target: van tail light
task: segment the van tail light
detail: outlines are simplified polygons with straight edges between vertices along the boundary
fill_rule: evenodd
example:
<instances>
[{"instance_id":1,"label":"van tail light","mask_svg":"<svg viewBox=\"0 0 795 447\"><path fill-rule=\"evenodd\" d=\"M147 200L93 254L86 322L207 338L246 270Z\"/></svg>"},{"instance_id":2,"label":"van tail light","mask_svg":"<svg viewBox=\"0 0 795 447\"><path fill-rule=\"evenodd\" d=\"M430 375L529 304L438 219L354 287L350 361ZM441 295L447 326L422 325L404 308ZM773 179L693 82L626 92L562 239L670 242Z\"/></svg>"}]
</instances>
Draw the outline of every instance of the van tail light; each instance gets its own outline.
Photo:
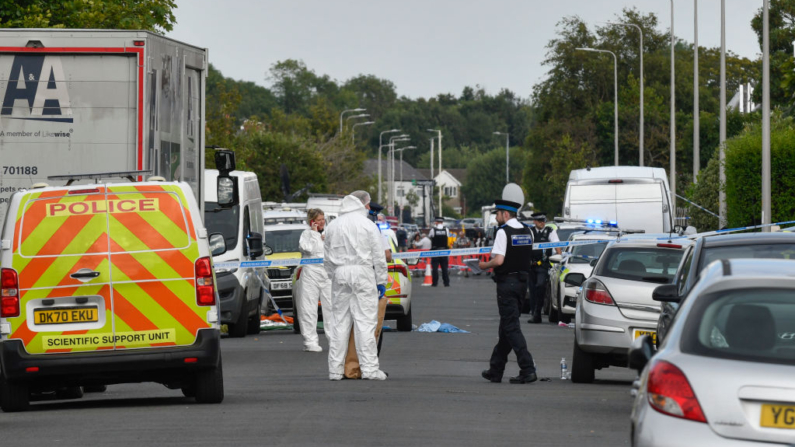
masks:
<instances>
[{"instance_id":1,"label":"van tail light","mask_svg":"<svg viewBox=\"0 0 795 447\"><path fill-rule=\"evenodd\" d=\"M0 272L0 317L6 318L13 317L18 317L20 314L20 307L19 286L18 275L16 271L12 269L3 268Z\"/></svg>"},{"instance_id":2,"label":"van tail light","mask_svg":"<svg viewBox=\"0 0 795 447\"><path fill-rule=\"evenodd\" d=\"M658 242L657 247L664 248L668 248L681 249L683 245L668 243L659 243Z\"/></svg>"},{"instance_id":3,"label":"van tail light","mask_svg":"<svg viewBox=\"0 0 795 447\"><path fill-rule=\"evenodd\" d=\"M209 257L199 258L195 263L196 293L197 304L200 306L212 306L216 304L215 291L211 261Z\"/></svg>"},{"instance_id":4,"label":"van tail light","mask_svg":"<svg viewBox=\"0 0 795 447\"><path fill-rule=\"evenodd\" d=\"M671 416L703 423L707 421L698 401L684 373L677 367L665 361L658 361L652 366L648 377L647 388L649 403L658 412Z\"/></svg>"},{"instance_id":5,"label":"van tail light","mask_svg":"<svg viewBox=\"0 0 795 447\"><path fill-rule=\"evenodd\" d=\"M610 184L619 184L623 183L623 180L621 179L612 179L607 182Z\"/></svg>"},{"instance_id":6,"label":"van tail light","mask_svg":"<svg viewBox=\"0 0 795 447\"><path fill-rule=\"evenodd\" d=\"M604 285L599 280L592 279L585 285L584 298L591 303L605 305L615 305L614 301L611 295Z\"/></svg>"},{"instance_id":7,"label":"van tail light","mask_svg":"<svg viewBox=\"0 0 795 447\"><path fill-rule=\"evenodd\" d=\"M389 265L388 267L388 271L391 272L397 272L401 274L406 277L409 277L408 272L408 270L406 266L401 264L396 264L394 265Z\"/></svg>"}]
</instances>

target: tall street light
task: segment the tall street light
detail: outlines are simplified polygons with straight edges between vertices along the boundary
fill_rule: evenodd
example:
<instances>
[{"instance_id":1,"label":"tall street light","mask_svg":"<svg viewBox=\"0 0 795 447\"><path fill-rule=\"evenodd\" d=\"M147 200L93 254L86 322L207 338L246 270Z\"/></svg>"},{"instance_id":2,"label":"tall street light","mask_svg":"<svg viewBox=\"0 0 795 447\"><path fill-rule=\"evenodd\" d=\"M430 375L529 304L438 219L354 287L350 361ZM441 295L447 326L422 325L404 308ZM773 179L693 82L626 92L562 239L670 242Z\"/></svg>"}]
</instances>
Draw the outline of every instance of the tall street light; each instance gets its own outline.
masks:
<instances>
[{"instance_id":1,"label":"tall street light","mask_svg":"<svg viewBox=\"0 0 795 447\"><path fill-rule=\"evenodd\" d=\"M671 215L676 216L676 148L675 129L676 125L675 120L675 46L674 23L674 1L670 0L671 8L670 45L670 49L671 53L670 58L670 133L669 141L670 145L670 154L669 158L670 163L669 174L670 178L669 185L671 193L670 202L672 206Z\"/></svg>"},{"instance_id":2,"label":"tall street light","mask_svg":"<svg viewBox=\"0 0 795 447\"><path fill-rule=\"evenodd\" d=\"M437 129L427 129L427 131L432 132L437 132L438 136L438 142L439 162L438 171L441 175L442 169L442 134L441 130ZM443 197L443 193L440 188L439 197L439 216L443 218L442 203Z\"/></svg>"},{"instance_id":3,"label":"tall street light","mask_svg":"<svg viewBox=\"0 0 795 447\"><path fill-rule=\"evenodd\" d=\"M640 54L639 52L640 60L640 123L639 146L639 166L644 166L644 66L643 59L644 55L643 32L640 26L635 24L611 22L606 22L611 25L633 27L637 29L640 35Z\"/></svg>"},{"instance_id":4,"label":"tall street light","mask_svg":"<svg viewBox=\"0 0 795 447\"><path fill-rule=\"evenodd\" d=\"M576 48L576 50L600 53L608 53L612 55L614 59L614 144L615 148L614 161L615 166L619 166L619 145L618 141L619 137L618 124L618 97L617 74L617 59L616 54L610 51L591 48Z\"/></svg>"},{"instance_id":5,"label":"tall street light","mask_svg":"<svg viewBox=\"0 0 795 447\"><path fill-rule=\"evenodd\" d=\"M698 50L699 46L698 41L698 0L694 0L694 123L693 146L693 182L697 184L697 176L700 169L700 137L699 94L699 57Z\"/></svg>"},{"instance_id":6,"label":"tall street light","mask_svg":"<svg viewBox=\"0 0 795 447\"><path fill-rule=\"evenodd\" d=\"M492 133L495 135L505 135L506 139L506 184L510 182L509 177L509 133L504 133L496 131Z\"/></svg>"},{"instance_id":7,"label":"tall street light","mask_svg":"<svg viewBox=\"0 0 795 447\"><path fill-rule=\"evenodd\" d=\"M382 142L382 138L384 134L389 133L393 133L400 132L400 129L390 129L392 130L382 131L379 136L378 161L378 200L379 204L383 203L382 192L382 170L381 155L381 151L384 146Z\"/></svg>"},{"instance_id":8,"label":"tall street light","mask_svg":"<svg viewBox=\"0 0 795 447\"><path fill-rule=\"evenodd\" d=\"M366 109L362 108L354 108L356 109L351 109L343 110L340 114L340 125L339 130L340 134L342 132L343 122L343 115L350 112L359 112L366 111Z\"/></svg>"},{"instance_id":9,"label":"tall street light","mask_svg":"<svg viewBox=\"0 0 795 447\"><path fill-rule=\"evenodd\" d=\"M371 115L364 113L366 114L362 114L354 115L350 116L345 119L346 123L352 119L365 118L369 117Z\"/></svg>"},{"instance_id":10,"label":"tall street light","mask_svg":"<svg viewBox=\"0 0 795 447\"><path fill-rule=\"evenodd\" d=\"M407 134L400 134L402 135L391 136L388 147L390 148L387 159L388 163L387 180L387 203L388 210L391 209L393 197L394 183L394 179L390 173L393 172L392 163L393 163L392 150L395 142L401 142L410 141L410 136Z\"/></svg>"},{"instance_id":11,"label":"tall street light","mask_svg":"<svg viewBox=\"0 0 795 447\"><path fill-rule=\"evenodd\" d=\"M398 148L393 151L400 152L400 182L402 188L403 178L403 151L406 150L416 149L416 146L407 146L402 148ZM405 201L405 190L404 194L400 201L401 212L399 216L399 222L403 224L403 218L402 220L403 214L402 209L404 205ZM393 176L394 178L394 171Z\"/></svg>"},{"instance_id":12,"label":"tall street light","mask_svg":"<svg viewBox=\"0 0 795 447\"><path fill-rule=\"evenodd\" d=\"M356 144L355 143L355 128L358 126L364 126L371 125L375 123L374 121L366 121L368 122L357 123L353 125L352 130L352 143Z\"/></svg>"},{"instance_id":13,"label":"tall street light","mask_svg":"<svg viewBox=\"0 0 795 447\"><path fill-rule=\"evenodd\" d=\"M719 146L719 228L725 228L726 224L726 220L725 173L725 144L727 136L726 109L726 44L725 13L725 0L721 0L721 44L720 77L720 115Z\"/></svg>"},{"instance_id":14,"label":"tall street light","mask_svg":"<svg viewBox=\"0 0 795 447\"><path fill-rule=\"evenodd\" d=\"M770 105L770 59L769 55L770 51L769 26L769 0L764 0L763 13L763 82L762 105L762 224L768 224L772 222L771 195L771 164ZM770 232L770 227L764 227L763 232Z\"/></svg>"}]
</instances>

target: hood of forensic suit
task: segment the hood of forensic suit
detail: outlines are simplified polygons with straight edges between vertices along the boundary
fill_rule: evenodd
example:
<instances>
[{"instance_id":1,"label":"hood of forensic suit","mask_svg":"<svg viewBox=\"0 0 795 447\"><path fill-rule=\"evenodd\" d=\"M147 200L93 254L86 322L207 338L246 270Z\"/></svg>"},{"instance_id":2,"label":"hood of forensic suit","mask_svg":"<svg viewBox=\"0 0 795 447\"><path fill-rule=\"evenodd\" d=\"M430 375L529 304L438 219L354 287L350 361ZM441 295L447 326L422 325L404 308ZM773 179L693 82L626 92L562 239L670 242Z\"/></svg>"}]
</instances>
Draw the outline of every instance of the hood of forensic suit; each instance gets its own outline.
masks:
<instances>
[{"instance_id":1,"label":"hood of forensic suit","mask_svg":"<svg viewBox=\"0 0 795 447\"><path fill-rule=\"evenodd\" d=\"M365 217L367 214L367 210L364 206L359 199L351 195L346 195L343 199L340 211L340 214L344 214L348 213L357 212Z\"/></svg>"}]
</instances>

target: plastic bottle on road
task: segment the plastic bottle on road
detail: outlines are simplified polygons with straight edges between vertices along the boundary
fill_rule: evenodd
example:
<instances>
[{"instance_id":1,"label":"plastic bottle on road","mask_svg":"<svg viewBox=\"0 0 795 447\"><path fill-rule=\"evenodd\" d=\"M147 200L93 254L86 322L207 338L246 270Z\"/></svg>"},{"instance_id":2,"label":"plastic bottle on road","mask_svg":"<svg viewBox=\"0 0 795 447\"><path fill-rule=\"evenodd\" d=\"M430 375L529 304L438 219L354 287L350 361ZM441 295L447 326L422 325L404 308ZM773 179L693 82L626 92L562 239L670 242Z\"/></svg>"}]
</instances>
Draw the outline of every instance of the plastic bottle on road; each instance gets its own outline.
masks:
<instances>
[{"instance_id":1,"label":"plastic bottle on road","mask_svg":"<svg viewBox=\"0 0 795 447\"><path fill-rule=\"evenodd\" d=\"M567 380L567 374L568 370L566 360L564 356L561 361L560 365L561 369L561 380Z\"/></svg>"}]
</instances>

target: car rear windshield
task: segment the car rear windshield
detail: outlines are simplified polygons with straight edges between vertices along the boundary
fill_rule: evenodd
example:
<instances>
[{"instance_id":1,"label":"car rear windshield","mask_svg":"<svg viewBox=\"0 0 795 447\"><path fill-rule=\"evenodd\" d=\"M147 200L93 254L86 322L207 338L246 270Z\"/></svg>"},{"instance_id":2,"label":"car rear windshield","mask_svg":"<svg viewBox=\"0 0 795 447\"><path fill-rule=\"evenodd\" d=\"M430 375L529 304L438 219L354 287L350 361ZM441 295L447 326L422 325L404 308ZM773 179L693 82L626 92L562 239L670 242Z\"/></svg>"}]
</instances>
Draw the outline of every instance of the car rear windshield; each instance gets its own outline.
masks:
<instances>
[{"instance_id":1,"label":"car rear windshield","mask_svg":"<svg viewBox=\"0 0 795 447\"><path fill-rule=\"evenodd\" d=\"M666 284L671 283L684 253L682 249L651 247L647 248L615 246L605 254L603 259L600 263L597 275L621 279Z\"/></svg>"},{"instance_id":2,"label":"car rear windshield","mask_svg":"<svg viewBox=\"0 0 795 447\"><path fill-rule=\"evenodd\" d=\"M299 241L304 229L291 229L289 230L269 230L265 232L265 242L271 249L272 247L274 253L280 253L299 252Z\"/></svg>"},{"instance_id":3,"label":"car rear windshield","mask_svg":"<svg viewBox=\"0 0 795 447\"><path fill-rule=\"evenodd\" d=\"M713 247L704 247L699 264L699 271L715 260L726 259L755 258L764 259L795 259L795 244L788 243L786 244L762 244L731 246Z\"/></svg>"},{"instance_id":4,"label":"car rear windshield","mask_svg":"<svg viewBox=\"0 0 795 447\"><path fill-rule=\"evenodd\" d=\"M686 322L681 345L683 352L710 357L771 363L792 364L795 360L795 289L756 289L736 289L702 297L696 302L690 312Z\"/></svg>"},{"instance_id":5,"label":"car rear windshield","mask_svg":"<svg viewBox=\"0 0 795 447\"><path fill-rule=\"evenodd\" d=\"M240 209L238 205L231 207L221 207L215 202L205 202L205 226L209 234L220 233L225 237L227 251L232 250L236 247L238 238L239 218Z\"/></svg>"},{"instance_id":6,"label":"car rear windshield","mask_svg":"<svg viewBox=\"0 0 795 447\"><path fill-rule=\"evenodd\" d=\"M568 262L575 264L585 264L590 263L592 259L598 258L606 248L607 243L598 243L600 244L595 244L576 246L573 247L571 253L572 259Z\"/></svg>"}]
</instances>

